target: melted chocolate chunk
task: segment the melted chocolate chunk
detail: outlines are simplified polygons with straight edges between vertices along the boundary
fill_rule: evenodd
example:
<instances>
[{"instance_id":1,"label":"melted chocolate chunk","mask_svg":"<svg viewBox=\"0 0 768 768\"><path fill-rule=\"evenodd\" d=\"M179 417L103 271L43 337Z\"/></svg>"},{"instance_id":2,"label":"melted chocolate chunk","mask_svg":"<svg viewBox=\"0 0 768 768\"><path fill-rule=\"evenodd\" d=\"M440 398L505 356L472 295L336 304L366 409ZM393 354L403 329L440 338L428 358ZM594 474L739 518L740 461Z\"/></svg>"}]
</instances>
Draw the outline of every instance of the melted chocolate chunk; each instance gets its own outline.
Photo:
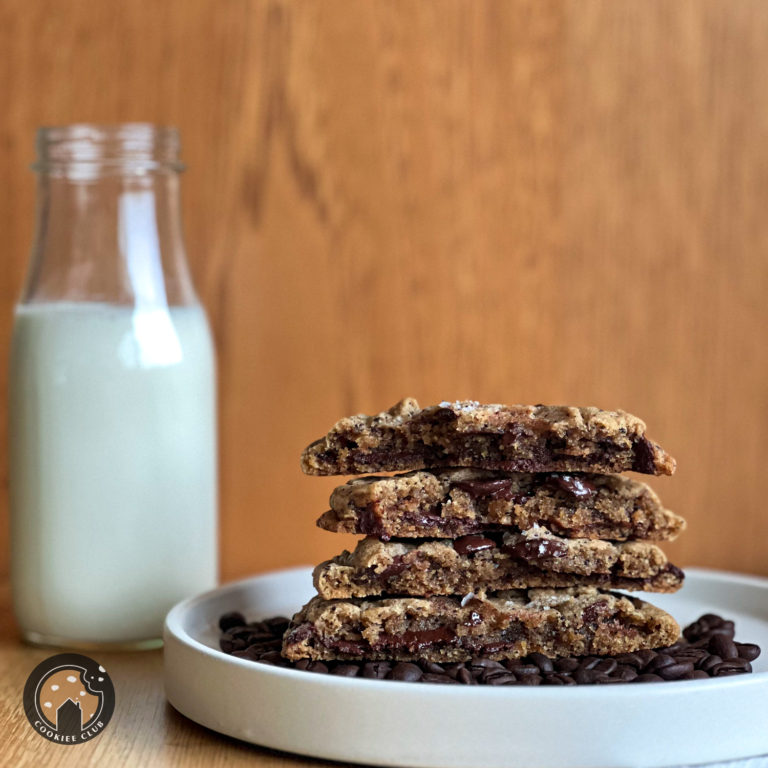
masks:
<instances>
[{"instance_id":1,"label":"melted chocolate chunk","mask_svg":"<svg viewBox=\"0 0 768 768\"><path fill-rule=\"evenodd\" d=\"M603 601L597 601L586 608L583 612L582 618L585 623L590 624L596 622L601 614L603 613L606 607L606 603Z\"/></svg>"},{"instance_id":2,"label":"melted chocolate chunk","mask_svg":"<svg viewBox=\"0 0 768 768\"><path fill-rule=\"evenodd\" d=\"M496 478L498 479L480 480L469 480L457 482L453 486L464 491L474 499L483 498L493 500L499 499L500 500L511 501L516 504L520 504L525 502L527 498L524 494L512 492L512 480L507 478Z\"/></svg>"},{"instance_id":3,"label":"melted chocolate chunk","mask_svg":"<svg viewBox=\"0 0 768 768\"><path fill-rule=\"evenodd\" d=\"M544 559L564 557L567 553L568 549L566 545L559 541L544 538L540 539L533 538L529 538L504 547L505 552L517 558L534 564Z\"/></svg>"},{"instance_id":4,"label":"melted chocolate chunk","mask_svg":"<svg viewBox=\"0 0 768 768\"><path fill-rule=\"evenodd\" d=\"M497 545L493 540L479 535L474 535L470 534L461 537L453 541L453 547L458 554L465 555L493 548Z\"/></svg>"},{"instance_id":5,"label":"melted chocolate chunk","mask_svg":"<svg viewBox=\"0 0 768 768\"><path fill-rule=\"evenodd\" d=\"M445 626L429 630L407 631L399 635L390 635L380 636L379 641L373 646L373 650L377 651L387 648L405 648L414 653L430 646L451 643L457 638L453 629Z\"/></svg>"},{"instance_id":6,"label":"melted chocolate chunk","mask_svg":"<svg viewBox=\"0 0 768 768\"><path fill-rule=\"evenodd\" d=\"M377 577L383 582L387 581L388 579L401 573L409 567L409 563L404 560L401 555L394 558L393 559L392 563L383 570Z\"/></svg>"},{"instance_id":7,"label":"melted chocolate chunk","mask_svg":"<svg viewBox=\"0 0 768 768\"><path fill-rule=\"evenodd\" d=\"M633 461L632 470L642 473L653 474L655 469L654 458L654 444L644 436L642 436L634 442L633 447L635 456Z\"/></svg>"},{"instance_id":8,"label":"melted chocolate chunk","mask_svg":"<svg viewBox=\"0 0 768 768\"><path fill-rule=\"evenodd\" d=\"M549 484L555 488L566 493L575 498L587 498L593 496L597 491L594 485L584 478L578 475L566 474L552 474L548 479Z\"/></svg>"}]
</instances>

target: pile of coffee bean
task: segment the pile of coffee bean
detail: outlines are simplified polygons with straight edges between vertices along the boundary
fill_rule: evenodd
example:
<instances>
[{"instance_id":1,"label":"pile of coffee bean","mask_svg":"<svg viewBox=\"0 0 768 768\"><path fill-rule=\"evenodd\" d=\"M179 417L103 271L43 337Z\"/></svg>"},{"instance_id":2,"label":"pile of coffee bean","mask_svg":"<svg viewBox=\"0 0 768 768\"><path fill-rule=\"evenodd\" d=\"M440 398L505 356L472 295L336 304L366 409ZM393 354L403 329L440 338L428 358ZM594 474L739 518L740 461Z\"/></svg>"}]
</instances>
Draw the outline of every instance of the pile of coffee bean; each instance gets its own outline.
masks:
<instances>
[{"instance_id":1,"label":"pile of coffee bean","mask_svg":"<svg viewBox=\"0 0 768 768\"><path fill-rule=\"evenodd\" d=\"M457 663L367 661L288 661L281 656L282 636L289 624L288 618L280 617L248 623L240 612L223 614L218 624L222 632L219 647L228 654L265 664L336 676L447 684L482 685L562 685L660 682L721 677L752 672L751 662L761 654L759 645L734 642L734 623L714 614L706 614L684 629L682 639L670 647L611 656L568 657L551 659L535 652L524 658L500 662L485 658L476 658L469 662Z\"/></svg>"}]
</instances>

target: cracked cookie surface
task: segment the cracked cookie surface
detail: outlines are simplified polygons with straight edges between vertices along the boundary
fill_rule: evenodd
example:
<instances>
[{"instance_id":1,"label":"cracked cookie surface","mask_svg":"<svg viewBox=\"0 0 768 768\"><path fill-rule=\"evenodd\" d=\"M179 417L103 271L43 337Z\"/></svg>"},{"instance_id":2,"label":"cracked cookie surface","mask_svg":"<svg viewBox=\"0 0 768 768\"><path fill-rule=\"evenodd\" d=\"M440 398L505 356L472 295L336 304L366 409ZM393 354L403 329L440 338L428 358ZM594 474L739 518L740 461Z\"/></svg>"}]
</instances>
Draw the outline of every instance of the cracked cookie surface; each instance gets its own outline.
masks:
<instances>
[{"instance_id":1,"label":"cracked cookie surface","mask_svg":"<svg viewBox=\"0 0 768 768\"><path fill-rule=\"evenodd\" d=\"M316 475L354 474L459 466L522 472L562 472L583 471L613 473L627 471L671 475L675 469L675 460L646 436L645 422L623 411L607 411L592 407L501 405L467 401L445 402L422 409L414 398L406 398L387 411L374 416L358 415L343 418L334 425L326 436L312 443L303 452L301 465L304 473Z\"/></svg>"}]
</instances>

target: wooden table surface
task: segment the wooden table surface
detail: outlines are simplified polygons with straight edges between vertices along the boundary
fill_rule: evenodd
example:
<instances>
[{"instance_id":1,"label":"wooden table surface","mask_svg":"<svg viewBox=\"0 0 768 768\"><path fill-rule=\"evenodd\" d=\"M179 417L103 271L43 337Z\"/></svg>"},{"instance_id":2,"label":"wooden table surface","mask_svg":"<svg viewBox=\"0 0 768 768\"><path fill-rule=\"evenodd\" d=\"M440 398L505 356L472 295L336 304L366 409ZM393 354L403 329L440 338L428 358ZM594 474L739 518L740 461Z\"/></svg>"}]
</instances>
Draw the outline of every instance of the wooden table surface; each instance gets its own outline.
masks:
<instances>
[{"instance_id":1,"label":"wooden table surface","mask_svg":"<svg viewBox=\"0 0 768 768\"><path fill-rule=\"evenodd\" d=\"M22 694L27 677L38 663L59 650L35 648L22 643L11 612L9 584L5 581L0 587L0 729L5 735L0 764L17 767L97 766L104 768L115 766L229 766L246 766L264 768L307 766L319 767L335 765L325 761L297 758L290 755L256 747L222 736L195 724L176 712L165 700L162 681L162 650L125 653L90 653L110 674L116 690L116 707L114 715L102 734L85 744L73 746L55 744L37 735L29 724L23 711Z\"/></svg>"}]
</instances>

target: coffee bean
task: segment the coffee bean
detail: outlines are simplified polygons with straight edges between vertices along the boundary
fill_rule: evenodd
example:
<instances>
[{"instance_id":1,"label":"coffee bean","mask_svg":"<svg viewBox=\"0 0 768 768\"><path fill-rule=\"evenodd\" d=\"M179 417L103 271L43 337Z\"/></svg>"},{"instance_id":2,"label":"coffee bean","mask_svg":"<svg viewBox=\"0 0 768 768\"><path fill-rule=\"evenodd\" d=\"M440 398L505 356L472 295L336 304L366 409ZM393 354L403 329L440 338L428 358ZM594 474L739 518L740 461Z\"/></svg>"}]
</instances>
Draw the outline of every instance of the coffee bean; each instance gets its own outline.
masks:
<instances>
[{"instance_id":1,"label":"coffee bean","mask_svg":"<svg viewBox=\"0 0 768 768\"><path fill-rule=\"evenodd\" d=\"M721 634L717 634L712 636L708 647L711 652L719 656L724 660L738 658L739 654L737 647L733 640L726 636Z\"/></svg>"},{"instance_id":2,"label":"coffee bean","mask_svg":"<svg viewBox=\"0 0 768 768\"><path fill-rule=\"evenodd\" d=\"M475 667L482 669L504 669L504 665L500 662L493 660L485 658L478 658L474 659L470 662L470 666L474 668Z\"/></svg>"},{"instance_id":3,"label":"coffee bean","mask_svg":"<svg viewBox=\"0 0 768 768\"><path fill-rule=\"evenodd\" d=\"M623 653L625 654L620 654L614 657L619 664L626 665L636 668L640 667L643 663L641 659L637 653Z\"/></svg>"},{"instance_id":4,"label":"coffee bean","mask_svg":"<svg viewBox=\"0 0 768 768\"><path fill-rule=\"evenodd\" d=\"M611 675L615 671L618 666L618 662L614 659L610 658L603 658L598 664L593 667L594 671L603 674L607 675Z\"/></svg>"},{"instance_id":5,"label":"coffee bean","mask_svg":"<svg viewBox=\"0 0 768 768\"><path fill-rule=\"evenodd\" d=\"M678 679L689 673L694 672L694 666L692 662L677 662L659 669L658 674L666 680L673 680Z\"/></svg>"},{"instance_id":6,"label":"coffee bean","mask_svg":"<svg viewBox=\"0 0 768 768\"><path fill-rule=\"evenodd\" d=\"M527 664L517 663L519 664L512 665L508 667L509 671L513 673L517 676L526 676L539 674L540 670L538 666L534 664Z\"/></svg>"},{"instance_id":7,"label":"coffee bean","mask_svg":"<svg viewBox=\"0 0 768 768\"><path fill-rule=\"evenodd\" d=\"M350 663L348 664L340 664L334 667L330 672L332 675L346 677L357 677L360 673L360 666Z\"/></svg>"},{"instance_id":8,"label":"coffee bean","mask_svg":"<svg viewBox=\"0 0 768 768\"><path fill-rule=\"evenodd\" d=\"M749 672L752 668L750 662L744 659L738 658L725 660L715 666L709 671L714 677L721 676L726 672L733 672L738 673Z\"/></svg>"},{"instance_id":9,"label":"coffee bean","mask_svg":"<svg viewBox=\"0 0 768 768\"><path fill-rule=\"evenodd\" d=\"M540 675L536 674L527 674L523 676L518 678L520 684L530 686L537 686L541 684L543 679Z\"/></svg>"},{"instance_id":10,"label":"coffee bean","mask_svg":"<svg viewBox=\"0 0 768 768\"><path fill-rule=\"evenodd\" d=\"M638 672L634 667L627 665L619 665L613 674L626 683L635 680L638 676Z\"/></svg>"},{"instance_id":11,"label":"coffee bean","mask_svg":"<svg viewBox=\"0 0 768 768\"><path fill-rule=\"evenodd\" d=\"M658 655L654 650L644 649L636 652L636 656L640 659L640 669L645 667Z\"/></svg>"},{"instance_id":12,"label":"coffee bean","mask_svg":"<svg viewBox=\"0 0 768 768\"><path fill-rule=\"evenodd\" d=\"M549 674L554 671L553 660L539 653L531 653L527 658L530 663L536 665L543 675Z\"/></svg>"},{"instance_id":13,"label":"coffee bean","mask_svg":"<svg viewBox=\"0 0 768 768\"><path fill-rule=\"evenodd\" d=\"M645 666L645 671L649 673L655 673L664 667L675 664L675 659L671 656L665 653L660 653Z\"/></svg>"},{"instance_id":14,"label":"coffee bean","mask_svg":"<svg viewBox=\"0 0 768 768\"><path fill-rule=\"evenodd\" d=\"M544 682L545 684L558 685L576 685L576 681L570 676L564 673L554 673L545 677Z\"/></svg>"},{"instance_id":15,"label":"coffee bean","mask_svg":"<svg viewBox=\"0 0 768 768\"><path fill-rule=\"evenodd\" d=\"M691 674L691 679L709 679L710 676L704 671L700 669L695 669Z\"/></svg>"},{"instance_id":16,"label":"coffee bean","mask_svg":"<svg viewBox=\"0 0 768 768\"><path fill-rule=\"evenodd\" d=\"M602 660L600 657L590 656L581 658L579 665L579 669L584 670L590 670L597 666Z\"/></svg>"},{"instance_id":17,"label":"coffee bean","mask_svg":"<svg viewBox=\"0 0 768 768\"><path fill-rule=\"evenodd\" d=\"M389 679L404 681L418 681L423 676L423 672L416 664L404 662L401 662L396 664L389 675Z\"/></svg>"},{"instance_id":18,"label":"coffee bean","mask_svg":"<svg viewBox=\"0 0 768 768\"><path fill-rule=\"evenodd\" d=\"M364 664L362 671L362 676L371 679L384 679L389 673L392 667L389 662L378 661L376 662L368 662Z\"/></svg>"},{"instance_id":19,"label":"coffee bean","mask_svg":"<svg viewBox=\"0 0 768 768\"><path fill-rule=\"evenodd\" d=\"M267 619L263 622L270 631L275 635L281 638L287 629L290 623L288 618L281 616L271 618Z\"/></svg>"},{"instance_id":20,"label":"coffee bean","mask_svg":"<svg viewBox=\"0 0 768 768\"><path fill-rule=\"evenodd\" d=\"M497 674L493 674L485 679L486 684L493 686L505 685L517 683L517 678L512 673L499 673Z\"/></svg>"},{"instance_id":21,"label":"coffee bean","mask_svg":"<svg viewBox=\"0 0 768 768\"><path fill-rule=\"evenodd\" d=\"M476 680L468 669L462 668L458 673L456 679L461 683L467 685L472 685L477 684Z\"/></svg>"},{"instance_id":22,"label":"coffee bean","mask_svg":"<svg viewBox=\"0 0 768 768\"><path fill-rule=\"evenodd\" d=\"M465 668L464 663L458 664L452 664L446 665L445 670L446 674L453 679L457 679L459 671Z\"/></svg>"},{"instance_id":23,"label":"coffee bean","mask_svg":"<svg viewBox=\"0 0 768 768\"><path fill-rule=\"evenodd\" d=\"M658 675L654 674L643 674L635 678L634 682L638 683L657 682L663 682L663 678Z\"/></svg>"},{"instance_id":24,"label":"coffee bean","mask_svg":"<svg viewBox=\"0 0 768 768\"><path fill-rule=\"evenodd\" d=\"M739 656L740 657L749 661L753 661L760 656L761 650L758 645L749 643L736 643Z\"/></svg>"},{"instance_id":25,"label":"coffee bean","mask_svg":"<svg viewBox=\"0 0 768 768\"><path fill-rule=\"evenodd\" d=\"M225 632L234 627L245 625L246 621L242 613L235 611L223 614L220 618L218 624L220 631Z\"/></svg>"},{"instance_id":26,"label":"coffee bean","mask_svg":"<svg viewBox=\"0 0 768 768\"><path fill-rule=\"evenodd\" d=\"M424 672L432 674L443 674L444 670L443 666L438 663L429 661L422 661L421 666Z\"/></svg>"},{"instance_id":27,"label":"coffee bean","mask_svg":"<svg viewBox=\"0 0 768 768\"><path fill-rule=\"evenodd\" d=\"M595 678L595 684L614 684L623 682L620 678L611 676L606 674L597 674Z\"/></svg>"},{"instance_id":28,"label":"coffee bean","mask_svg":"<svg viewBox=\"0 0 768 768\"><path fill-rule=\"evenodd\" d=\"M567 672L569 673L575 671L579 666L579 659L572 657L558 658L554 662L555 669L559 672Z\"/></svg>"},{"instance_id":29,"label":"coffee bean","mask_svg":"<svg viewBox=\"0 0 768 768\"><path fill-rule=\"evenodd\" d=\"M594 683L596 678L598 675L594 671L582 668L578 668L573 674L573 679L579 684L589 684Z\"/></svg>"},{"instance_id":30,"label":"coffee bean","mask_svg":"<svg viewBox=\"0 0 768 768\"><path fill-rule=\"evenodd\" d=\"M270 662L274 664L286 664L287 662L282 656L281 652L277 650L267 652L261 656L261 660Z\"/></svg>"},{"instance_id":31,"label":"coffee bean","mask_svg":"<svg viewBox=\"0 0 768 768\"><path fill-rule=\"evenodd\" d=\"M425 673L422 677L420 681L426 683L449 684L459 684L457 681L444 674L439 674Z\"/></svg>"}]
</instances>

